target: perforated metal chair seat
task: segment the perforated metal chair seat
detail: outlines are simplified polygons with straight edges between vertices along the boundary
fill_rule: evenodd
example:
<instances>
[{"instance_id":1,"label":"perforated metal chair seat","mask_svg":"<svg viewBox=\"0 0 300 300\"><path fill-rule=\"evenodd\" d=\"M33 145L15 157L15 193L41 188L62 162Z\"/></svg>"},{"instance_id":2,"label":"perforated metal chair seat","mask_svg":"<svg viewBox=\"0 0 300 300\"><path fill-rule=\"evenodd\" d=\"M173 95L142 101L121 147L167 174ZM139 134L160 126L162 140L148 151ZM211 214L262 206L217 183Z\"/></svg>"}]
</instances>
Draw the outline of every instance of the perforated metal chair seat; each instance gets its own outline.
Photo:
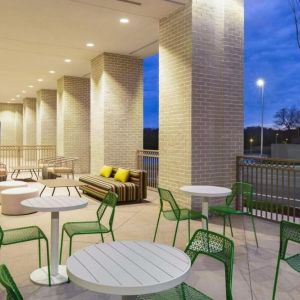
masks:
<instances>
[{"instance_id":1,"label":"perforated metal chair seat","mask_svg":"<svg viewBox=\"0 0 300 300\"><path fill-rule=\"evenodd\" d=\"M184 220L193 219L193 220L205 218L206 220L206 217L201 214L203 213L188 209L179 209L176 214L173 210L169 210L163 211L163 214L166 219L174 221L180 220Z\"/></svg>"},{"instance_id":2,"label":"perforated metal chair seat","mask_svg":"<svg viewBox=\"0 0 300 300\"><path fill-rule=\"evenodd\" d=\"M285 261L296 271L300 273L300 253L298 254L297 254L293 256L286 258Z\"/></svg>"},{"instance_id":3,"label":"perforated metal chair seat","mask_svg":"<svg viewBox=\"0 0 300 300\"><path fill-rule=\"evenodd\" d=\"M110 229L101 224L100 225L98 221L94 221L89 222L71 222L64 224L63 229L67 233L69 237L74 235L81 234L106 233L110 232Z\"/></svg>"},{"instance_id":4,"label":"perforated metal chair seat","mask_svg":"<svg viewBox=\"0 0 300 300\"><path fill-rule=\"evenodd\" d=\"M46 237L42 230L39 227L35 226L29 226L31 227L27 227L12 229L4 230L3 233L2 245L8 245L23 242L41 239L46 239Z\"/></svg>"}]
</instances>

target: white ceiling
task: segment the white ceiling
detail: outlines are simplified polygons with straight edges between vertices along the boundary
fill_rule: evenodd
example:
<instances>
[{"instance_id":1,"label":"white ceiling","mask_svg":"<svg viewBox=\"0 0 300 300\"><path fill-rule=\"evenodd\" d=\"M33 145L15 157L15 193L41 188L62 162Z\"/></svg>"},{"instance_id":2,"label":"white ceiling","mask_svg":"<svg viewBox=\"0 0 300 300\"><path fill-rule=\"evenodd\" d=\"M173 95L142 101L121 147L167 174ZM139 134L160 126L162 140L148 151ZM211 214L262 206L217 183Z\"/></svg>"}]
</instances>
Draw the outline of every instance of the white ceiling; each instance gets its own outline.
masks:
<instances>
[{"instance_id":1,"label":"white ceiling","mask_svg":"<svg viewBox=\"0 0 300 300\"><path fill-rule=\"evenodd\" d=\"M190 0L123 0L124 2L117 0L0 0L0 102L19 103L25 97L35 97L37 89L56 89L56 83L58 78L64 75L81 76L88 76L90 69L90 60L104 51L123 54L130 54L143 57L156 53L158 49L158 37L159 33L158 20ZM125 17L130 20L130 24L120 24L119 19ZM84 45L89 41L95 44L95 48L88 48ZM64 58L69 58L73 61L69 64L64 62ZM49 70L56 70L54 75L49 74ZM44 82L38 82L37 78L42 78ZM125 2L141 3L139 5ZM32 84L35 88L27 88ZM15 98L18 93L21 98ZM27 93L22 93L23 89Z\"/></svg>"}]
</instances>

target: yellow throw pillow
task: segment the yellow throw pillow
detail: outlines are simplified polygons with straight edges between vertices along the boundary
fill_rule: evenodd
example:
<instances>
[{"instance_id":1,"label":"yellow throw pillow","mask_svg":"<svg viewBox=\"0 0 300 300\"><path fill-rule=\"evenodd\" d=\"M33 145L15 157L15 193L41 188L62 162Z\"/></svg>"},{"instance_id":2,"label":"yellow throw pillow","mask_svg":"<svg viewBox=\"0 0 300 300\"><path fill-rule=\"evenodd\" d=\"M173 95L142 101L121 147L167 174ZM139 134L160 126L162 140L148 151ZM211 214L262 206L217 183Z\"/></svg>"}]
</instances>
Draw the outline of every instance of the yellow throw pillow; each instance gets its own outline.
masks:
<instances>
[{"instance_id":1,"label":"yellow throw pillow","mask_svg":"<svg viewBox=\"0 0 300 300\"><path fill-rule=\"evenodd\" d=\"M101 168L100 175L101 176L106 177L106 178L110 177L111 174L113 169L111 166L104 166Z\"/></svg>"},{"instance_id":2,"label":"yellow throw pillow","mask_svg":"<svg viewBox=\"0 0 300 300\"><path fill-rule=\"evenodd\" d=\"M129 170L124 169L120 168L119 167L114 177L115 180L125 183L128 181L129 177L129 172L130 174Z\"/></svg>"}]
</instances>

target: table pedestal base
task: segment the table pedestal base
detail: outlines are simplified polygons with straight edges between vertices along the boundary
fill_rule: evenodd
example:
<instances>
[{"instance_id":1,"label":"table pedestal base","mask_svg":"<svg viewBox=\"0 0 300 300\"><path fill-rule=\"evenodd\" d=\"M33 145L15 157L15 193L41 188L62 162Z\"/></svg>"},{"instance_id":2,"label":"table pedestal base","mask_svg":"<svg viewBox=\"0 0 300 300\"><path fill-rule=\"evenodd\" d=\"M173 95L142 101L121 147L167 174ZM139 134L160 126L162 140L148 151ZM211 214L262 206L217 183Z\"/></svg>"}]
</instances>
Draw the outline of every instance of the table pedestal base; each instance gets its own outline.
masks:
<instances>
[{"instance_id":1,"label":"table pedestal base","mask_svg":"<svg viewBox=\"0 0 300 300\"><path fill-rule=\"evenodd\" d=\"M120 299L125 300L136 300L137 298L137 296L122 296L122 298Z\"/></svg>"},{"instance_id":2,"label":"table pedestal base","mask_svg":"<svg viewBox=\"0 0 300 300\"><path fill-rule=\"evenodd\" d=\"M47 285L48 287L48 270L47 265L43 267L38 269L34 271L30 274L30 277L31 281L37 284L42 285ZM59 265L58 270L58 274L56 275L52 275L51 273L51 285L57 285L62 284L68 282L68 278L65 265Z\"/></svg>"}]
</instances>

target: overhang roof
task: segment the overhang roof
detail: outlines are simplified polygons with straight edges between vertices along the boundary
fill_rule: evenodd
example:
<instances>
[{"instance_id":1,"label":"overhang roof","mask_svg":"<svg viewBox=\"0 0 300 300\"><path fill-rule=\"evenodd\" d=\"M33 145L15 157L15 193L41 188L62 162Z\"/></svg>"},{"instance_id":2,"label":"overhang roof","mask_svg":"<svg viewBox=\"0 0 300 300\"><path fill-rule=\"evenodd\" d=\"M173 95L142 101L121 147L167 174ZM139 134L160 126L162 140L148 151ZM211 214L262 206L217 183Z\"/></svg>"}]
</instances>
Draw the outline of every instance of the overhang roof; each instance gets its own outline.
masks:
<instances>
[{"instance_id":1,"label":"overhang roof","mask_svg":"<svg viewBox=\"0 0 300 300\"><path fill-rule=\"evenodd\" d=\"M141 57L145 57L158 52L159 20L190 0L40 0L0 0L0 103L9 101L18 103L25 97L34 97L38 89L56 89L56 83L58 78L64 75L79 76L88 76L90 69L90 60L104 51L123 54L130 54ZM118 21L122 18L126 18L130 20L129 24L122 24ZM94 43L96 47L90 48L85 47L88 42ZM73 61L69 63L63 62L67 57ZM54 70L56 74L49 74L49 70ZM42 78L44 82L38 82L37 78ZM28 88L31 84L35 88ZM18 93L20 97L16 98Z\"/></svg>"}]
</instances>

